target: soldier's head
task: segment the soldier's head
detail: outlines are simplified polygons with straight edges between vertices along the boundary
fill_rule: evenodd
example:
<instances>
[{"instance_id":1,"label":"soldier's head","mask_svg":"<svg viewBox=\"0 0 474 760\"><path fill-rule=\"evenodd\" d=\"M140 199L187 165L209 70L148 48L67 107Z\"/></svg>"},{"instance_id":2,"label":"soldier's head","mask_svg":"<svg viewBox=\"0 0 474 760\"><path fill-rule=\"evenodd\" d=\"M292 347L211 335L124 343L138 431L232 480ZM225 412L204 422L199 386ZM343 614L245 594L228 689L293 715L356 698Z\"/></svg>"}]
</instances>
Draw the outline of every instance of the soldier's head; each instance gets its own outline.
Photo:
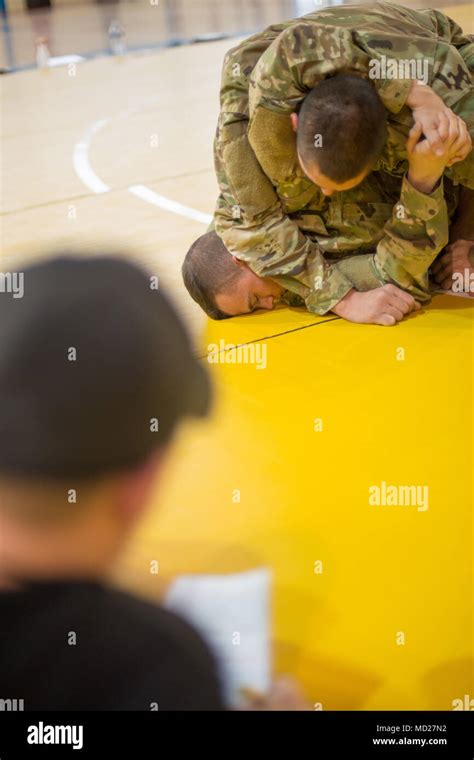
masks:
<instances>
[{"instance_id":1,"label":"soldier's head","mask_svg":"<svg viewBox=\"0 0 474 760\"><path fill-rule=\"evenodd\" d=\"M176 430L184 417L205 415L211 403L211 387L203 366L196 359L183 324L162 290L152 288L150 275L122 256L97 253L89 258L71 251L24 268L24 297L0 296L0 395L2 402L0 430L0 585L4 579L103 574L123 547L158 483Z\"/></svg>"},{"instance_id":2,"label":"soldier's head","mask_svg":"<svg viewBox=\"0 0 474 760\"><path fill-rule=\"evenodd\" d=\"M271 309L284 290L279 284L267 277L263 278L254 273L247 264L230 254L214 230L204 234L193 243L186 256L182 268L182 274L185 285L190 295L210 317L217 320L252 312L258 309Z\"/></svg>"},{"instance_id":3,"label":"soldier's head","mask_svg":"<svg viewBox=\"0 0 474 760\"><path fill-rule=\"evenodd\" d=\"M356 186L369 174L382 152L387 137L386 111L374 87L370 82L355 75L340 74L323 81L313 88L303 101L298 115L292 114L293 127L297 133L297 148L300 165L307 176L328 196L334 192L348 190Z\"/></svg>"}]
</instances>

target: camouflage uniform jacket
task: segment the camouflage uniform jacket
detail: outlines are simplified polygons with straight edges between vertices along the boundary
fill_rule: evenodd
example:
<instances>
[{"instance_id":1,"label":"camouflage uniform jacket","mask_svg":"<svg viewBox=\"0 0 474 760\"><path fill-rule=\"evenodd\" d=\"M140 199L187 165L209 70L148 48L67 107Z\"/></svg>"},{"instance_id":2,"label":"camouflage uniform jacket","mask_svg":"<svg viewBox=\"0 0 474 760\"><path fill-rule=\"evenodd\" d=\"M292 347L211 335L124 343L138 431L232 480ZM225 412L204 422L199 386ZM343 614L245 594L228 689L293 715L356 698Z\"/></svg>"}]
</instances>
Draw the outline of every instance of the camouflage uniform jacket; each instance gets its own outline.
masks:
<instances>
[{"instance_id":1,"label":"camouflage uniform jacket","mask_svg":"<svg viewBox=\"0 0 474 760\"><path fill-rule=\"evenodd\" d=\"M405 103L412 81L410 74L426 73L428 83L456 113L465 119L474 136L474 103L472 75L474 43L455 23L438 11L412 11L385 2L367 6L345 6L318 11L296 20L272 26L229 51L224 61L221 91L221 109L215 143L215 164L221 193L215 210L215 228L230 252L246 262L261 276L270 276L294 293L293 303L304 303L309 310L323 315L353 287L363 290L393 281L423 301L429 300L427 268L448 240L448 216L455 211L459 183L474 188L473 155L447 170L443 183L428 197L414 189L406 179L406 139L413 120ZM327 197L305 176L298 163L290 115L317 81L342 70L371 78L376 65L373 82L389 114L389 134L385 150L374 171L357 188ZM398 79L389 75L390 59L400 59L402 68L414 60L407 72L397 68ZM419 60L428 70L416 69Z\"/></svg>"}]
</instances>

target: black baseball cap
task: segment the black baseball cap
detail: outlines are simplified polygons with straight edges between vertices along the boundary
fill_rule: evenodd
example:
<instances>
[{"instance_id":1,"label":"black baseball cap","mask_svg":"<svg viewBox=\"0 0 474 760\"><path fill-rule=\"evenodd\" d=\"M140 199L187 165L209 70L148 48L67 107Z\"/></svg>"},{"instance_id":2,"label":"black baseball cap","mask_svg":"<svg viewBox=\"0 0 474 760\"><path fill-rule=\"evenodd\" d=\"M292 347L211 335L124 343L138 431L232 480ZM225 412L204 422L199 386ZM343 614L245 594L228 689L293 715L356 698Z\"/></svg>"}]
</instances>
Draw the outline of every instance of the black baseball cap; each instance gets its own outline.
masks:
<instances>
[{"instance_id":1,"label":"black baseball cap","mask_svg":"<svg viewBox=\"0 0 474 760\"><path fill-rule=\"evenodd\" d=\"M187 416L205 416L210 409L211 391L207 373L192 351L190 340L175 310L153 277L126 258L106 255L89 258L71 252L22 269L24 293L19 297L3 288L0 294L0 473L59 478L71 476L91 477L110 471L130 468L144 460L151 451L167 442L180 418Z\"/></svg>"}]
</instances>

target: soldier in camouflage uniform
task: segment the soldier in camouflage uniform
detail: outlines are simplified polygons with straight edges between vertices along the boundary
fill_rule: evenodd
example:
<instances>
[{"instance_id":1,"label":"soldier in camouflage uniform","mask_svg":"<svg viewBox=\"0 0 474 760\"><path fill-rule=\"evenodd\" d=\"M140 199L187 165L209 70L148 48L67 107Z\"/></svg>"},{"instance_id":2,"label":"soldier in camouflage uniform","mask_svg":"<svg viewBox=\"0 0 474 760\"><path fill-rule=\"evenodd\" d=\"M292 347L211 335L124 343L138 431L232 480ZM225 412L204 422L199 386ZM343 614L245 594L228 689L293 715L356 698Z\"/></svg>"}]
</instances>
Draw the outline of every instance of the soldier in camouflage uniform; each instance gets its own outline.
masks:
<instances>
[{"instance_id":1,"label":"soldier in camouflage uniform","mask_svg":"<svg viewBox=\"0 0 474 760\"><path fill-rule=\"evenodd\" d=\"M288 290L286 299L321 315L332 309L353 288L363 291L393 282L422 302L429 301L428 267L448 241L448 224L458 203L460 187L474 188L474 157L472 151L465 159L448 167L440 185L427 196L407 182L407 139L414 118L406 102L414 81L410 76L394 79L387 75L387 59L426 62L426 82L458 116L462 117L474 136L474 106L473 87L474 41L440 11L411 11L385 2L367 6L346 6L321 10L299 19L270 27L229 51L224 62L221 92L221 110L215 144L215 161L220 193L215 213L215 229L230 253L248 264L257 275L271 278ZM327 197L304 173L299 163L290 117L306 95L321 79L342 71L373 79L373 83L388 113L388 139L384 151L373 171L355 188Z\"/></svg>"}]
</instances>

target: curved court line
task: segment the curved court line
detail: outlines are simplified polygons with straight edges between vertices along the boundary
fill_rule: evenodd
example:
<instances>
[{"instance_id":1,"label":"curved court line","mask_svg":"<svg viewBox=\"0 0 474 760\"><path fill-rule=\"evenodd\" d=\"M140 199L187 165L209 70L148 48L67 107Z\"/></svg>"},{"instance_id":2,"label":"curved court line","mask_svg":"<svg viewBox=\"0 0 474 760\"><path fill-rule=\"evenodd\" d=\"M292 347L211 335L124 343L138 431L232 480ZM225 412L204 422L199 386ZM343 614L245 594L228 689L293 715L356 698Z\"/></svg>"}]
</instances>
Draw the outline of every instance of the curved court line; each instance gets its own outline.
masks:
<instances>
[{"instance_id":1,"label":"curved court line","mask_svg":"<svg viewBox=\"0 0 474 760\"><path fill-rule=\"evenodd\" d=\"M111 119L101 119L93 124L86 132L83 139L74 145L73 158L73 164L77 175L86 186L95 193L104 193L110 191L111 188L102 181L95 173L92 169L89 160L88 154L91 141L95 134L103 128Z\"/></svg>"},{"instance_id":2,"label":"curved court line","mask_svg":"<svg viewBox=\"0 0 474 760\"><path fill-rule=\"evenodd\" d=\"M208 225L212 220L212 215L206 214L176 202L156 193L143 185L135 185L128 188L129 192L142 199L156 206L174 213L194 220Z\"/></svg>"},{"instance_id":3,"label":"curved court line","mask_svg":"<svg viewBox=\"0 0 474 760\"><path fill-rule=\"evenodd\" d=\"M86 187L96 194L109 192L112 188L104 183L92 169L89 159L89 150L92 139L102 128L110 122L112 118L106 118L94 122L86 132L82 140L75 144L73 154L73 164L76 173ZM128 188L129 192L147 202L165 210L194 220L207 225L212 221L212 216L186 206L156 193L143 185L133 185ZM123 118L141 109L130 109L119 114L119 118Z\"/></svg>"}]
</instances>

